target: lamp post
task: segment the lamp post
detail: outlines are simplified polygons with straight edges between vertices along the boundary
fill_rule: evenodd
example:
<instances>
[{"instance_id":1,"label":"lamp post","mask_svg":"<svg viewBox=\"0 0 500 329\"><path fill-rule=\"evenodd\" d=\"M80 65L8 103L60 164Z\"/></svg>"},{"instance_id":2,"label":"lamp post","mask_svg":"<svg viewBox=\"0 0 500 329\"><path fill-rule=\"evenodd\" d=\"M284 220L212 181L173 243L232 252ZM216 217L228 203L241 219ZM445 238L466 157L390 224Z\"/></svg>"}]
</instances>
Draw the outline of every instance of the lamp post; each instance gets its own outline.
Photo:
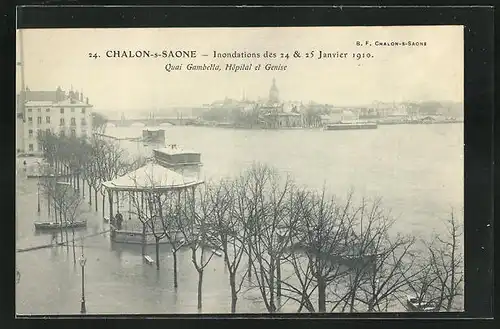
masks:
<instances>
[{"instance_id":1,"label":"lamp post","mask_svg":"<svg viewBox=\"0 0 500 329\"><path fill-rule=\"evenodd\" d=\"M82 251L81 257L79 258L79 262L81 266L82 275L81 273L82 281L82 288L81 305L81 309L80 313L82 314L86 314L85 295L85 269L86 259L83 252L83 242L81 247Z\"/></svg>"}]
</instances>

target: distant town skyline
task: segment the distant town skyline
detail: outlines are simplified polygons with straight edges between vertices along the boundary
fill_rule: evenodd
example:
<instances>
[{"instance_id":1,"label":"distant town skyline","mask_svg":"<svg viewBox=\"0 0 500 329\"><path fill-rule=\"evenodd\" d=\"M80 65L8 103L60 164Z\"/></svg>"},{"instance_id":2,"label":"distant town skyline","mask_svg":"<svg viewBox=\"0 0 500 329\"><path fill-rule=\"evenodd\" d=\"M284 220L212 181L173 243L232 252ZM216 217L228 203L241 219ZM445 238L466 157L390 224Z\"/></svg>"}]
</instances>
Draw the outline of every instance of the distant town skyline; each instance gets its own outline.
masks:
<instances>
[{"instance_id":1,"label":"distant town skyline","mask_svg":"<svg viewBox=\"0 0 500 329\"><path fill-rule=\"evenodd\" d=\"M267 97L273 79L275 77L281 100L292 101L314 102L339 106L362 106L378 101L386 103L396 102L435 101L463 102L463 28L459 26L407 27L358 27L278 28L148 29L91 29L23 30L25 85L32 90L54 90L59 86L68 92L71 88L84 93L97 112L121 112L178 107L199 107L225 98L254 100ZM375 58L362 60L309 59L267 60L216 59L209 56L192 59L158 59L104 58L107 49L120 49L160 51L164 49L194 49L200 54L210 54L215 50L222 52L244 51L251 52L287 52L292 54L296 49L303 54L312 49L335 52L371 51ZM287 71L261 72L201 72L187 71L166 73L164 69L165 63L216 63L222 66L228 63L258 63L287 64ZM403 40L426 41L426 47L381 47L361 48L354 45L357 40L377 40L384 41ZM102 58L96 59L88 57L92 53L100 53ZM17 91L21 89L18 78Z\"/></svg>"}]
</instances>

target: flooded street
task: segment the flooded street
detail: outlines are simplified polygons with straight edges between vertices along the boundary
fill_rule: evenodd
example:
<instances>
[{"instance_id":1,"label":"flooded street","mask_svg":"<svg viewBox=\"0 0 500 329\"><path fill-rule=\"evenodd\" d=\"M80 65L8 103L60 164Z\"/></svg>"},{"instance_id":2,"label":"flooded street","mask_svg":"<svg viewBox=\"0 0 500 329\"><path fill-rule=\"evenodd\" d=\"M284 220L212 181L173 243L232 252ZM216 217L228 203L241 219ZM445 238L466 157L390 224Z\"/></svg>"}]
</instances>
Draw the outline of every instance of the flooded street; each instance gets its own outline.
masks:
<instances>
[{"instance_id":1,"label":"flooded street","mask_svg":"<svg viewBox=\"0 0 500 329\"><path fill-rule=\"evenodd\" d=\"M352 189L356 197L382 197L383 206L398 219L393 229L399 232L424 237L443 228L442 223L452 208L458 213L463 208L463 124L405 125L383 126L373 130L355 131L291 130L241 130L200 127L164 126L167 144L176 144L201 152L203 165L202 171L207 180L217 180L223 177L237 175L255 161L272 165L282 172L290 174L298 184L317 189L325 187L328 192L343 197ZM133 313L197 313L197 273L191 261L191 253L182 249L178 258L179 287L174 291L172 257L169 246L161 245L161 270L144 263L139 245L111 244L108 233L85 238L84 249L87 260L85 268L85 294L88 313L110 314ZM17 269L21 272L20 282L16 286L16 313L21 314L78 314L80 310L81 286L81 269L78 261L74 265L72 249L61 246L16 254ZM18 169L16 194L17 249L51 243L51 234L35 234L33 222L48 217L46 204L42 202L41 213L37 215L37 179L26 179L23 170ZM203 313L225 313L230 311L230 292L227 273L221 257L214 257L205 270L203 285ZM102 218L101 200L98 213L89 207L87 195L84 206L89 210L83 215L88 221L88 229L78 231L76 236L91 235L108 229ZM263 304L241 291L237 307L239 313L267 312ZM143 127L108 128L106 134L118 137L138 137ZM124 141L121 145L131 153L141 152L143 147ZM148 254L154 255L154 245L148 247ZM80 256L79 240L76 257ZM286 307L283 311L296 311Z\"/></svg>"}]
</instances>

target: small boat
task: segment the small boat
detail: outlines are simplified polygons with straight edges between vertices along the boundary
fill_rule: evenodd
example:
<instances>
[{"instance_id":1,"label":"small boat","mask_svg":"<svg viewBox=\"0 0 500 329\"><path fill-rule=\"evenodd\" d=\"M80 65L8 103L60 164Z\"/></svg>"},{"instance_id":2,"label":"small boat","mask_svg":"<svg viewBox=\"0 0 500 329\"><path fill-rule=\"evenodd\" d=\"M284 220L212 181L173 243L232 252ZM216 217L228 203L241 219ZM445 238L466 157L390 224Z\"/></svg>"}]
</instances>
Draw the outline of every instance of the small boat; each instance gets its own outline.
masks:
<instances>
[{"instance_id":1,"label":"small boat","mask_svg":"<svg viewBox=\"0 0 500 329\"><path fill-rule=\"evenodd\" d=\"M147 263L151 265L152 263L153 265L154 261L149 255L145 255L144 258Z\"/></svg>"},{"instance_id":2,"label":"small boat","mask_svg":"<svg viewBox=\"0 0 500 329\"><path fill-rule=\"evenodd\" d=\"M408 308L410 311L421 312L437 312L438 310L437 306L433 303L428 301L424 301L424 300L419 301L419 298L415 296L407 296L407 304Z\"/></svg>"},{"instance_id":3,"label":"small boat","mask_svg":"<svg viewBox=\"0 0 500 329\"><path fill-rule=\"evenodd\" d=\"M38 222L34 223L35 227L35 229L40 230L60 229L75 228L86 227L87 223L86 221L77 221L73 222L66 222L62 223L50 222Z\"/></svg>"},{"instance_id":4,"label":"small boat","mask_svg":"<svg viewBox=\"0 0 500 329\"><path fill-rule=\"evenodd\" d=\"M220 257L221 255L222 257L222 252L219 250L212 249L212 253Z\"/></svg>"}]
</instances>

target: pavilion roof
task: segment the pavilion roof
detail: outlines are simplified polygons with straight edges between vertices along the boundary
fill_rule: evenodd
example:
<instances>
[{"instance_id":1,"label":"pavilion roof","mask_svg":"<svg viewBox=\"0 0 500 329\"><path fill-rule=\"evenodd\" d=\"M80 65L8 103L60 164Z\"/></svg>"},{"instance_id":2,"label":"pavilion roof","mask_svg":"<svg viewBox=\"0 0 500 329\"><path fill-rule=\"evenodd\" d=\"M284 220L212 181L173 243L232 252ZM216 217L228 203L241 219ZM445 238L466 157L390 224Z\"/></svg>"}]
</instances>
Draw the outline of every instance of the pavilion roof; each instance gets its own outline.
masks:
<instances>
[{"instance_id":1,"label":"pavilion roof","mask_svg":"<svg viewBox=\"0 0 500 329\"><path fill-rule=\"evenodd\" d=\"M113 180L102 183L108 189L120 191L141 191L164 190L184 188L204 183L203 181L193 177L184 176L170 169L164 167L154 162L150 162L142 167Z\"/></svg>"}]
</instances>

